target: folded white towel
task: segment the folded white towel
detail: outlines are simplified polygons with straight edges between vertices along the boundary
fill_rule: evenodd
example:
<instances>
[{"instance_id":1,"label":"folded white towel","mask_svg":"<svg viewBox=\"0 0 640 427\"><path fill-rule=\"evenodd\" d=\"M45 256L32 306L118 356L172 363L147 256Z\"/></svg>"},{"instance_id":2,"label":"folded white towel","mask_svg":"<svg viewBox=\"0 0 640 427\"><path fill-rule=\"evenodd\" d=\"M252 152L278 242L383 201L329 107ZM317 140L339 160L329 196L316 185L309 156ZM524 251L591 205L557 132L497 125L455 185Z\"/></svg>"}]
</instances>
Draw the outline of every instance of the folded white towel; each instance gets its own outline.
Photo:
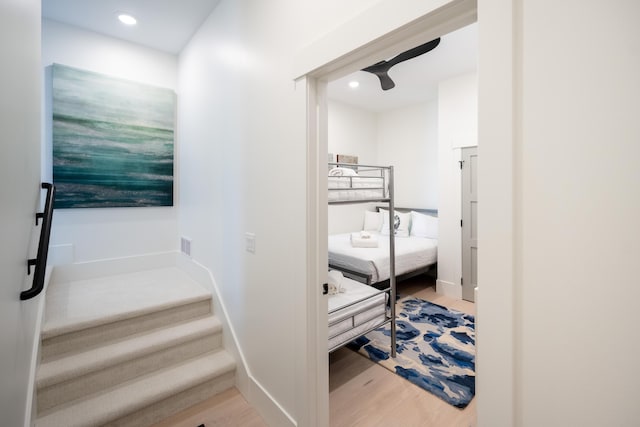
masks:
<instances>
[{"instance_id":1,"label":"folded white towel","mask_svg":"<svg viewBox=\"0 0 640 427\"><path fill-rule=\"evenodd\" d=\"M328 291L329 295L334 295L344 291L342 287L342 282L344 277L341 271L336 270L330 270L328 274Z\"/></svg>"},{"instance_id":2,"label":"folded white towel","mask_svg":"<svg viewBox=\"0 0 640 427\"><path fill-rule=\"evenodd\" d=\"M369 235L368 237L362 237L361 232L351 233L351 243L352 247L369 248L374 248L378 247L378 241L377 237L373 235Z\"/></svg>"},{"instance_id":3,"label":"folded white towel","mask_svg":"<svg viewBox=\"0 0 640 427\"><path fill-rule=\"evenodd\" d=\"M358 175L357 173L354 169L342 167L338 167L331 169L328 174L328 176L341 177L359 176Z\"/></svg>"}]
</instances>

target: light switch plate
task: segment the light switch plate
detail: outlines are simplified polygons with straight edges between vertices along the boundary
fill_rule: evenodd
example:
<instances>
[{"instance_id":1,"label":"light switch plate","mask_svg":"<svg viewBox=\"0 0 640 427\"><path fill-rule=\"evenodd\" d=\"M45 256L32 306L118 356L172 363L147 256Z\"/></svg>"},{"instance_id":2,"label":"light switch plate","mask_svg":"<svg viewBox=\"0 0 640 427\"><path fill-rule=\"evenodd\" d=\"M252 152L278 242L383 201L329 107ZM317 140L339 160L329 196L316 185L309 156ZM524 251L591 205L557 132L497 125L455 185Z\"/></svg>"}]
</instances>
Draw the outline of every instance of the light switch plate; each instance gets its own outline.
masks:
<instances>
[{"instance_id":1,"label":"light switch plate","mask_svg":"<svg viewBox=\"0 0 640 427\"><path fill-rule=\"evenodd\" d=\"M245 241L246 251L251 253L255 253L256 249L256 237L254 233L246 232L245 235Z\"/></svg>"}]
</instances>

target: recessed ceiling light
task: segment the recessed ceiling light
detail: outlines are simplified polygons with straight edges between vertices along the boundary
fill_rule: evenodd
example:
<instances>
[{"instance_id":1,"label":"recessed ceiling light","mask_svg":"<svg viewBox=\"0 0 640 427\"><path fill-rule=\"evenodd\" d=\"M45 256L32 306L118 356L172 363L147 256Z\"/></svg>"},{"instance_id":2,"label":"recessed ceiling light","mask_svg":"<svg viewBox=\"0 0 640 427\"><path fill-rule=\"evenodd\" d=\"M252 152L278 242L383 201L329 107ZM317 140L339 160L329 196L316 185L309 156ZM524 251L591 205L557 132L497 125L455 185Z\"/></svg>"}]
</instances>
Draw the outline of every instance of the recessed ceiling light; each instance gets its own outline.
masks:
<instances>
[{"instance_id":1,"label":"recessed ceiling light","mask_svg":"<svg viewBox=\"0 0 640 427\"><path fill-rule=\"evenodd\" d=\"M349 83L349 87L353 88L357 88L359 86L359 82L357 81L350 81Z\"/></svg>"},{"instance_id":2,"label":"recessed ceiling light","mask_svg":"<svg viewBox=\"0 0 640 427\"><path fill-rule=\"evenodd\" d=\"M135 25L137 22L136 18L128 14L127 14L122 13L118 15L118 19L124 24L129 25Z\"/></svg>"}]
</instances>

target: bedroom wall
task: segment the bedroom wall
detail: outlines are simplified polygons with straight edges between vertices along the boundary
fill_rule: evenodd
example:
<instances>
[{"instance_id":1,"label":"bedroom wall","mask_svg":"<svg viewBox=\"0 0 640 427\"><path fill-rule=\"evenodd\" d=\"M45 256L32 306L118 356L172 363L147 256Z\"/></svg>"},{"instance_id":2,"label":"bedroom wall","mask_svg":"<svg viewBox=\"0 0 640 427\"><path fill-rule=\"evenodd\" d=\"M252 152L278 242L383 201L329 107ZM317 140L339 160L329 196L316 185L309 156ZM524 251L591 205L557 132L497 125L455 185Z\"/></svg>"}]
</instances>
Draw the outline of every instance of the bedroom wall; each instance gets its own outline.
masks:
<instances>
[{"instance_id":1,"label":"bedroom wall","mask_svg":"<svg viewBox=\"0 0 640 427\"><path fill-rule=\"evenodd\" d=\"M374 165L378 164L377 123L377 114L372 112L337 101L330 101L328 103L328 152L334 155L340 154L357 155L359 164L365 164ZM363 222L363 209L374 209L372 205L354 205L328 206L328 229L331 234L350 232L361 229Z\"/></svg>"},{"instance_id":2,"label":"bedroom wall","mask_svg":"<svg viewBox=\"0 0 640 427\"><path fill-rule=\"evenodd\" d=\"M394 165L396 207L437 208L438 174L438 139L437 102L435 101L384 112L372 112L331 100L328 105L328 140L329 152L335 154L339 153L358 155L360 164ZM362 209L376 209L372 206L348 205L346 206L329 206L329 233L341 233L356 230L362 226Z\"/></svg>"},{"instance_id":3,"label":"bedroom wall","mask_svg":"<svg viewBox=\"0 0 640 427\"><path fill-rule=\"evenodd\" d=\"M379 164L394 166L395 189L395 204L399 207L411 207L431 209L437 208L438 202L438 107L437 100L421 104L384 112L377 114L377 160Z\"/></svg>"},{"instance_id":4,"label":"bedroom wall","mask_svg":"<svg viewBox=\"0 0 640 427\"><path fill-rule=\"evenodd\" d=\"M460 147L478 145L477 120L477 99L478 95L477 74L474 72L442 81L438 88L438 127L439 131L438 148L439 165L438 176L439 237L438 256L438 273L437 288L438 292L460 299L463 297L460 282L462 274L461 245L461 175L458 161L462 158Z\"/></svg>"},{"instance_id":5,"label":"bedroom wall","mask_svg":"<svg viewBox=\"0 0 640 427\"><path fill-rule=\"evenodd\" d=\"M306 175L307 148L306 143L305 88L296 87L293 81L294 57L304 46L374 4L374 0L316 2L293 0L258 2L247 0L222 0L180 55L178 120L181 126L179 153L181 165L179 234L193 237L192 254L194 259L212 271L252 375L245 395L271 426L309 425L304 420L315 412L303 402L305 390L300 388L299 366L307 357L296 315L301 302L296 299L307 282ZM245 232L255 233L255 254L245 251Z\"/></svg>"},{"instance_id":6,"label":"bedroom wall","mask_svg":"<svg viewBox=\"0 0 640 427\"><path fill-rule=\"evenodd\" d=\"M56 210L54 214L51 241L51 263L80 262L174 250L178 249L177 219L178 187L174 184L174 207L91 209L72 209ZM147 48L49 20L43 20L42 51L42 63L44 68L57 63L156 86L177 89L177 57ZM50 92L45 89L45 119L43 159L43 177L51 179ZM177 158L174 162L174 179L178 182L179 171ZM180 143L176 137L176 147Z\"/></svg>"}]
</instances>

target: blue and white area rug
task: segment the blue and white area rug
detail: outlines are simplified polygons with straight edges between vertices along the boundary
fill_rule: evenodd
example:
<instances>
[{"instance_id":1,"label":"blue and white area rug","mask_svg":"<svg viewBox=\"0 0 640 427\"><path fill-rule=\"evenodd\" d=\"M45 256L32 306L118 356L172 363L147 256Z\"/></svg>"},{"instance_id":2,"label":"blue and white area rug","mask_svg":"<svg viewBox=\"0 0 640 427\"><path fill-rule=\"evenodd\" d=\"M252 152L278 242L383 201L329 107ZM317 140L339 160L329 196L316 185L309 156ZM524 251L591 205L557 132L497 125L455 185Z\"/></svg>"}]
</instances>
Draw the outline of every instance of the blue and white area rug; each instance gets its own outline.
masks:
<instances>
[{"instance_id":1,"label":"blue and white area rug","mask_svg":"<svg viewBox=\"0 0 640 427\"><path fill-rule=\"evenodd\" d=\"M390 323L351 342L347 347L358 352L424 389L441 398L450 404L459 408L465 408L475 395L475 316L451 310L418 298L410 297L399 301L400 308L397 313L397 358L390 358Z\"/></svg>"}]
</instances>

